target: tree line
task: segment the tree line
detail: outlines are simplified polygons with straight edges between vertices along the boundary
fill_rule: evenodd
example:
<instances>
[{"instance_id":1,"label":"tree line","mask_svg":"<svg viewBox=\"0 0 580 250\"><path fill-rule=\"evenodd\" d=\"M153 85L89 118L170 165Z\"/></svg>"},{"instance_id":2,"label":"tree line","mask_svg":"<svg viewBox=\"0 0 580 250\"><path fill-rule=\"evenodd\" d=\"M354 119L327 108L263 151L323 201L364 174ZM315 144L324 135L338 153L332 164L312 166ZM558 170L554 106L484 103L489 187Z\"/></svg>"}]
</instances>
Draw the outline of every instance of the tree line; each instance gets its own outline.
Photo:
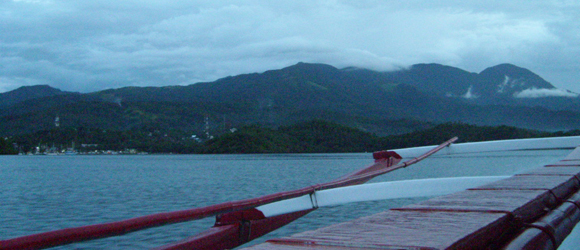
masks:
<instances>
[{"instance_id":1,"label":"tree line","mask_svg":"<svg viewBox=\"0 0 580 250\"><path fill-rule=\"evenodd\" d=\"M202 153L327 153L350 152L365 152L432 145L437 145L455 136L459 137L458 142L471 142L497 140L531 138L566 136L580 135L580 129L566 132L547 132L504 126L478 126L455 122L439 124L427 129L399 135L393 135L381 137L374 134L348 127L320 120L272 129L255 126L245 127L236 133L223 135L207 142L200 149Z\"/></svg>"},{"instance_id":2,"label":"tree line","mask_svg":"<svg viewBox=\"0 0 580 250\"><path fill-rule=\"evenodd\" d=\"M6 138L0 138L0 155L6 155L13 154L17 154L18 152L15 148L11 142L11 141Z\"/></svg>"},{"instance_id":3,"label":"tree line","mask_svg":"<svg viewBox=\"0 0 580 250\"><path fill-rule=\"evenodd\" d=\"M459 137L459 142L470 142L494 140L528 138L580 135L580 130L576 130L564 132L547 132L517 128L508 126L478 126L455 122L439 124L427 129L399 135L380 136L354 128L341 125L321 120L314 120L307 122L275 128L268 128L257 125L245 126L233 132L229 131L213 138L203 138L193 137L186 132L175 130L161 131L154 128L142 128L134 130L118 131L108 131L103 129L89 128L56 128L8 138L0 138L0 154L8 154L27 153L35 150L53 148L63 149L74 147L79 153L103 150L114 150L118 151L130 149L140 152L190 154L194 153L207 154L246 153L319 153L364 152L439 144L455 136Z\"/></svg>"}]
</instances>

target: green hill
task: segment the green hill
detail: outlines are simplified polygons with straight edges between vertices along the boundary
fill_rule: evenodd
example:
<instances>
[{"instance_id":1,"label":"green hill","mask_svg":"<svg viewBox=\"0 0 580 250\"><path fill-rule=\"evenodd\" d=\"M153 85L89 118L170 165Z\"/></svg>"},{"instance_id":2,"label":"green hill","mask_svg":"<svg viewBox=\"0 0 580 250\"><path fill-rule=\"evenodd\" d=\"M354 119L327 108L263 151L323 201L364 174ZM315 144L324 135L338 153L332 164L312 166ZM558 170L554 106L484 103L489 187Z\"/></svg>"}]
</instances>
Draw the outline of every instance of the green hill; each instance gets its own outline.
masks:
<instances>
[{"instance_id":1,"label":"green hill","mask_svg":"<svg viewBox=\"0 0 580 250\"><path fill-rule=\"evenodd\" d=\"M317 119L332 122L382 136L405 133L424 128L426 124L457 122L486 126L504 125L530 129L552 131L578 129L580 122L580 103L577 98L557 97L524 100L513 98L514 91L530 88L548 88L553 86L529 71L509 64L495 66L478 74L447 66L435 64L417 64L408 69L386 72L352 68L338 69L329 65L301 63L289 67L258 73L227 77L213 82L199 83L185 86L147 87L129 87L84 94L64 92L47 86L27 87L0 94L0 130L0 136L11 136L54 128L56 116L60 119L61 126L80 128L98 128L117 131L132 130L155 130L166 131L179 130L185 134L203 134L218 135L231 129L251 125L258 125L272 129ZM515 79L518 85L500 96L495 95L502 74L506 84ZM459 96L470 88L474 89L473 96L480 95L483 97L467 99Z\"/></svg>"}]
</instances>

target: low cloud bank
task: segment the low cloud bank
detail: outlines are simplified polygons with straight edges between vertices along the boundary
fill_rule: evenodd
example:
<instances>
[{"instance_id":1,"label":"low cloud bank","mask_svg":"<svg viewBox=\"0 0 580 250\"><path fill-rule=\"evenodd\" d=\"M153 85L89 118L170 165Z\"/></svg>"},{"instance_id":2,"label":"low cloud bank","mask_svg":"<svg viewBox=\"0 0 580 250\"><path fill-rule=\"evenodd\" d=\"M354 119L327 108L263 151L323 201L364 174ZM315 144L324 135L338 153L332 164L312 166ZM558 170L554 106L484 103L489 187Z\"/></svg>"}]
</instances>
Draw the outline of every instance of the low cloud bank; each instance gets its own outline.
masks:
<instances>
[{"instance_id":1,"label":"low cloud bank","mask_svg":"<svg viewBox=\"0 0 580 250\"><path fill-rule=\"evenodd\" d=\"M539 89L535 88L530 88L532 89L527 89L520 92L515 93L513 97L520 98L532 98L553 97L571 97L571 98L580 96L579 95L579 94L566 90L558 89L547 89L543 88Z\"/></svg>"}]
</instances>

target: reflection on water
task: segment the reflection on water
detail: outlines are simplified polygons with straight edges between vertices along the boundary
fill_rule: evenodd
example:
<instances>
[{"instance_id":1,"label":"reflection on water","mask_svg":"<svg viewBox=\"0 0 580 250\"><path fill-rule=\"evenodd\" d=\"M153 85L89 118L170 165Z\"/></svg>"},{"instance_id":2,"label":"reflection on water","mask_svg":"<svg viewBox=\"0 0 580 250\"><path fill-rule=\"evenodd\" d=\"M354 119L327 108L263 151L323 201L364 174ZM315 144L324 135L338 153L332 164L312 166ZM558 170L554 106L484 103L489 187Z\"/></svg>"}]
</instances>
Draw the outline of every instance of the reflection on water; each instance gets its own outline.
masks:
<instances>
[{"instance_id":1,"label":"reflection on water","mask_svg":"<svg viewBox=\"0 0 580 250\"><path fill-rule=\"evenodd\" d=\"M290 190L328 181L358 169L372 164L372 155L366 154L281 154L259 155L189 155L45 156L0 156L0 240L52 230L120 220L154 213L179 210L210 205L222 202L250 198L277 192ZM568 154L571 150L550 150L546 151L522 151L433 157L414 165L377 178L371 182L411 179L464 176L479 176L510 175L558 161ZM207 218L202 220L140 231L126 235L55 248L60 249L138 249L149 248L181 240L212 226L214 218ZM417 198L357 203L319 209L285 227L251 243L255 244L274 237L279 237L317 228L417 202L426 198Z\"/></svg>"}]
</instances>

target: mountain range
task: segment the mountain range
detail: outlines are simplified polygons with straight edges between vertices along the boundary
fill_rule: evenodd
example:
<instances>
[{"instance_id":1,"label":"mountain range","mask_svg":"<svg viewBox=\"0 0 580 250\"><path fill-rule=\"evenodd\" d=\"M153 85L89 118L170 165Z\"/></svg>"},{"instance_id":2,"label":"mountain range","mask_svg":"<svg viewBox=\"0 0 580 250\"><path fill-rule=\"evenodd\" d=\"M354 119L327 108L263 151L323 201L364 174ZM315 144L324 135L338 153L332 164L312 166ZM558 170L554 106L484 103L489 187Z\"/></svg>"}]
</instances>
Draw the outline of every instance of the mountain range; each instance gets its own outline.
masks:
<instances>
[{"instance_id":1,"label":"mountain range","mask_svg":"<svg viewBox=\"0 0 580 250\"><path fill-rule=\"evenodd\" d=\"M166 131L175 130L198 134L219 133L235 127L252 124L274 127L316 119L327 120L382 135L403 133L445 122L460 122L478 125L506 125L532 129L550 131L579 129L580 125L580 98L577 93L559 89L529 70L509 64L502 64L488 68L479 73L469 72L458 68L437 64L418 64L399 70L382 72L353 67L340 69L324 64L299 63L290 67L258 73L231 76L211 82L203 82L185 86L145 87L127 87L88 93L65 92L46 85L28 86L0 94L0 130L3 136L27 133L54 128L56 116L61 126L72 127L88 127L115 130L145 129Z\"/></svg>"}]
</instances>

